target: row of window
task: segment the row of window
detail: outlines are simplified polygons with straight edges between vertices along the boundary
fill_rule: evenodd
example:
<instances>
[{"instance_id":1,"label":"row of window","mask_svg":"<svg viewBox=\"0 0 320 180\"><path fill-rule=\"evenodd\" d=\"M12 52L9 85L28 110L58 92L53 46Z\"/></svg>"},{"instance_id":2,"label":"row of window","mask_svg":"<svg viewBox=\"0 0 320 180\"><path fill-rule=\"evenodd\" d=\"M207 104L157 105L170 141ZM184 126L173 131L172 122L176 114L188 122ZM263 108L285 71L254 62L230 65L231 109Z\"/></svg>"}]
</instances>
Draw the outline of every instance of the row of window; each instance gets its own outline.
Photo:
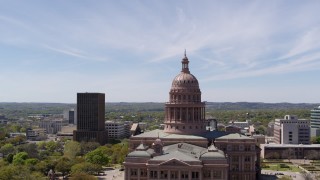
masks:
<instances>
[{"instance_id":1,"label":"row of window","mask_svg":"<svg viewBox=\"0 0 320 180\"><path fill-rule=\"evenodd\" d=\"M255 149L255 145L229 145L231 144L227 145L227 147L223 146L222 146L219 148L223 150L223 151L227 150L228 151L254 151Z\"/></svg>"},{"instance_id":2,"label":"row of window","mask_svg":"<svg viewBox=\"0 0 320 180\"><path fill-rule=\"evenodd\" d=\"M174 126L170 125L170 128L169 127L169 126L168 124L166 128L169 129L180 129L179 128L179 126ZM204 126L200 126L199 128L202 129L204 128ZM182 129L186 129L185 126L182 126ZM195 126L195 129L199 129L198 128L198 126ZM189 126L189 129L192 129L192 126Z\"/></svg>"}]
</instances>

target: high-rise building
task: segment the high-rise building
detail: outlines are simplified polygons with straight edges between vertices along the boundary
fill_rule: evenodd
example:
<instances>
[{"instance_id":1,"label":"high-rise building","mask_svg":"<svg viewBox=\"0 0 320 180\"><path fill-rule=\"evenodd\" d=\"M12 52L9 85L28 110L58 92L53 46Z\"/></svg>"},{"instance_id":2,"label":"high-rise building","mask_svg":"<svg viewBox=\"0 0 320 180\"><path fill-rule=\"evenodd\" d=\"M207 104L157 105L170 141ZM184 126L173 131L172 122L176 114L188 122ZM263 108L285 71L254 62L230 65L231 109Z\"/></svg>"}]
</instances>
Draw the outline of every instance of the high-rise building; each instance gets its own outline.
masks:
<instances>
[{"instance_id":1,"label":"high-rise building","mask_svg":"<svg viewBox=\"0 0 320 180\"><path fill-rule=\"evenodd\" d=\"M69 124L77 124L77 117L76 110L72 109L68 110L65 110L64 113L64 120L67 120Z\"/></svg>"},{"instance_id":2,"label":"high-rise building","mask_svg":"<svg viewBox=\"0 0 320 180\"><path fill-rule=\"evenodd\" d=\"M298 117L293 115L287 115L282 119L275 119L274 128L274 141L278 144L310 144L310 121L305 119L298 119Z\"/></svg>"},{"instance_id":3,"label":"high-rise building","mask_svg":"<svg viewBox=\"0 0 320 180\"><path fill-rule=\"evenodd\" d=\"M320 106L318 107L317 107L311 110L310 127L311 125L311 136L320 136Z\"/></svg>"},{"instance_id":4,"label":"high-rise building","mask_svg":"<svg viewBox=\"0 0 320 180\"><path fill-rule=\"evenodd\" d=\"M83 141L93 141L98 142L101 144L105 144L107 140L107 132L105 129L105 94L101 93L77 93L77 130L74 131L74 135L73 139L80 142Z\"/></svg>"}]
</instances>

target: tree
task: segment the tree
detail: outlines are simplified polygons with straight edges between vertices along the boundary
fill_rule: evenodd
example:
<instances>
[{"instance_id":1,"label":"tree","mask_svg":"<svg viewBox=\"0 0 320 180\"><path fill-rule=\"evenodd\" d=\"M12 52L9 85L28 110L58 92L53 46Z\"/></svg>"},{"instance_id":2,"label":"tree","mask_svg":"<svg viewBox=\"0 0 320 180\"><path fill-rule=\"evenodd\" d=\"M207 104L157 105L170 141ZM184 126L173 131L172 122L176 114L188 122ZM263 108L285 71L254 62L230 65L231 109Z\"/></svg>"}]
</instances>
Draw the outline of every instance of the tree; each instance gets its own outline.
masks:
<instances>
[{"instance_id":1,"label":"tree","mask_svg":"<svg viewBox=\"0 0 320 180\"><path fill-rule=\"evenodd\" d=\"M7 155L6 160L7 162L12 163L13 159L13 157L14 155L10 153L10 154Z\"/></svg>"},{"instance_id":2,"label":"tree","mask_svg":"<svg viewBox=\"0 0 320 180\"><path fill-rule=\"evenodd\" d=\"M55 151L57 147L57 143L53 141L50 141L46 143L45 148L50 152L54 152Z\"/></svg>"},{"instance_id":3,"label":"tree","mask_svg":"<svg viewBox=\"0 0 320 180\"><path fill-rule=\"evenodd\" d=\"M31 159L27 159L25 160L25 164L29 169L31 171L35 171L36 167L35 169L35 165L39 162L39 160L34 158L29 158Z\"/></svg>"},{"instance_id":4,"label":"tree","mask_svg":"<svg viewBox=\"0 0 320 180\"><path fill-rule=\"evenodd\" d=\"M13 164L18 165L22 165L24 164L26 159L28 158L28 154L25 152L21 152L17 153L15 156L14 154L13 160Z\"/></svg>"},{"instance_id":5,"label":"tree","mask_svg":"<svg viewBox=\"0 0 320 180\"><path fill-rule=\"evenodd\" d=\"M107 165L109 162L109 158L105 153L107 147L103 146L102 146L98 148L93 151L90 152L86 154L85 158L87 162L93 163L94 164Z\"/></svg>"},{"instance_id":6,"label":"tree","mask_svg":"<svg viewBox=\"0 0 320 180\"><path fill-rule=\"evenodd\" d=\"M311 143L314 144L320 144L320 136L315 136L311 137Z\"/></svg>"},{"instance_id":7,"label":"tree","mask_svg":"<svg viewBox=\"0 0 320 180\"><path fill-rule=\"evenodd\" d=\"M46 150L46 142L44 141L42 141L37 144L39 150Z\"/></svg>"},{"instance_id":8,"label":"tree","mask_svg":"<svg viewBox=\"0 0 320 180\"><path fill-rule=\"evenodd\" d=\"M13 153L14 149L14 146L12 144L8 143L9 144L6 144L0 148L0 152L3 153L4 156L10 153Z\"/></svg>"},{"instance_id":9,"label":"tree","mask_svg":"<svg viewBox=\"0 0 320 180\"><path fill-rule=\"evenodd\" d=\"M18 145L16 148L18 152L24 152L28 153L28 157L31 158L38 158L39 156L37 146L35 143L28 143L26 144Z\"/></svg>"},{"instance_id":10,"label":"tree","mask_svg":"<svg viewBox=\"0 0 320 180\"><path fill-rule=\"evenodd\" d=\"M83 173L92 174L90 175L98 174L102 169L101 165L94 164L87 162L82 163L76 164L71 167L71 170L72 174L77 173Z\"/></svg>"},{"instance_id":11,"label":"tree","mask_svg":"<svg viewBox=\"0 0 320 180\"><path fill-rule=\"evenodd\" d=\"M79 143L75 141L70 141L66 142L64 150L64 156L70 159L74 159L81 151L81 147Z\"/></svg>"},{"instance_id":12,"label":"tree","mask_svg":"<svg viewBox=\"0 0 320 180\"><path fill-rule=\"evenodd\" d=\"M44 160L46 161L41 161L35 165L36 172L37 171L38 171L42 173L43 175L47 175L47 173L50 169L54 169L55 165L54 163L48 160Z\"/></svg>"},{"instance_id":13,"label":"tree","mask_svg":"<svg viewBox=\"0 0 320 180\"><path fill-rule=\"evenodd\" d=\"M266 134L267 128L265 126L261 125L257 128L257 129L256 133L259 134Z\"/></svg>"},{"instance_id":14,"label":"tree","mask_svg":"<svg viewBox=\"0 0 320 180\"><path fill-rule=\"evenodd\" d=\"M26 136L22 135L19 135L13 138L14 145L15 144L21 144L26 141Z\"/></svg>"},{"instance_id":15,"label":"tree","mask_svg":"<svg viewBox=\"0 0 320 180\"><path fill-rule=\"evenodd\" d=\"M3 180L9 179L13 179L14 174L16 173L15 170L14 166L10 165L9 166L5 166L0 168L0 179Z\"/></svg>"},{"instance_id":16,"label":"tree","mask_svg":"<svg viewBox=\"0 0 320 180\"><path fill-rule=\"evenodd\" d=\"M100 144L96 142L82 142L80 143L81 149L81 153L82 155L86 154L91 151L95 150L96 148L100 147Z\"/></svg>"},{"instance_id":17,"label":"tree","mask_svg":"<svg viewBox=\"0 0 320 180\"><path fill-rule=\"evenodd\" d=\"M71 168L72 164L68 158L63 157L59 159L55 167L56 171L61 172L63 176L64 176L70 172L71 170Z\"/></svg>"}]
</instances>

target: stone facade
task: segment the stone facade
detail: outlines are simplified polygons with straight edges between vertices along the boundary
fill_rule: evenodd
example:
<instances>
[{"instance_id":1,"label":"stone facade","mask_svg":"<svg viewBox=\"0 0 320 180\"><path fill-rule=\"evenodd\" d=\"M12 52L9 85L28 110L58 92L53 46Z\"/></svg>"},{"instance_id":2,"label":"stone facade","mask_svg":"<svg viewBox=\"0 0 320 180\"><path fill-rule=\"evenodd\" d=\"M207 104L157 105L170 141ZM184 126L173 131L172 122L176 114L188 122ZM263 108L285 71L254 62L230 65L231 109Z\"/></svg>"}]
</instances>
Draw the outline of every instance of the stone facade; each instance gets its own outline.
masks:
<instances>
[{"instance_id":1,"label":"stone facade","mask_svg":"<svg viewBox=\"0 0 320 180\"><path fill-rule=\"evenodd\" d=\"M217 131L206 130L207 121L205 119L205 103L201 101L201 93L197 79L190 73L188 66L189 62L186 53L182 61L182 70L180 74L176 76L172 83L171 89L169 93L169 101L165 106L164 130L154 130L130 137L129 144L130 152L127 156L124 163L125 171L125 180L142 180L146 179L155 180L173 179L184 180L240 180L244 179L249 180L255 180L260 173L259 162L260 149L256 145L255 139L237 134L232 134L226 135L226 132L221 133Z\"/></svg>"},{"instance_id":2,"label":"stone facade","mask_svg":"<svg viewBox=\"0 0 320 180\"><path fill-rule=\"evenodd\" d=\"M195 76L192 75L189 70L189 62L186 53L182 61L182 68L181 73L176 76L173 81L171 89L169 93L169 101L165 105L165 118L164 122L165 126L163 131L167 133L184 134L190 134L194 135L196 134L200 134L206 131L205 110L205 103L201 101L201 93L198 81Z\"/></svg>"}]
</instances>

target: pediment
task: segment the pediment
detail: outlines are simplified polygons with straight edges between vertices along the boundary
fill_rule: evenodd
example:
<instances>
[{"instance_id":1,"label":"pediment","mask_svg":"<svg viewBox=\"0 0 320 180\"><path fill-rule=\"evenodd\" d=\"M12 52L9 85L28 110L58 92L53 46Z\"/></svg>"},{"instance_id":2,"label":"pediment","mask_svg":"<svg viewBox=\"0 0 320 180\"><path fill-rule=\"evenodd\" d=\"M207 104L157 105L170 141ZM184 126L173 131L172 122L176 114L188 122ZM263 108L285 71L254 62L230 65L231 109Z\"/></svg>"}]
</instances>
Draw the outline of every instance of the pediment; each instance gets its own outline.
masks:
<instances>
[{"instance_id":1,"label":"pediment","mask_svg":"<svg viewBox=\"0 0 320 180\"><path fill-rule=\"evenodd\" d=\"M176 159L170 159L170 160L160 163L159 166L191 166L187 163Z\"/></svg>"}]
</instances>

